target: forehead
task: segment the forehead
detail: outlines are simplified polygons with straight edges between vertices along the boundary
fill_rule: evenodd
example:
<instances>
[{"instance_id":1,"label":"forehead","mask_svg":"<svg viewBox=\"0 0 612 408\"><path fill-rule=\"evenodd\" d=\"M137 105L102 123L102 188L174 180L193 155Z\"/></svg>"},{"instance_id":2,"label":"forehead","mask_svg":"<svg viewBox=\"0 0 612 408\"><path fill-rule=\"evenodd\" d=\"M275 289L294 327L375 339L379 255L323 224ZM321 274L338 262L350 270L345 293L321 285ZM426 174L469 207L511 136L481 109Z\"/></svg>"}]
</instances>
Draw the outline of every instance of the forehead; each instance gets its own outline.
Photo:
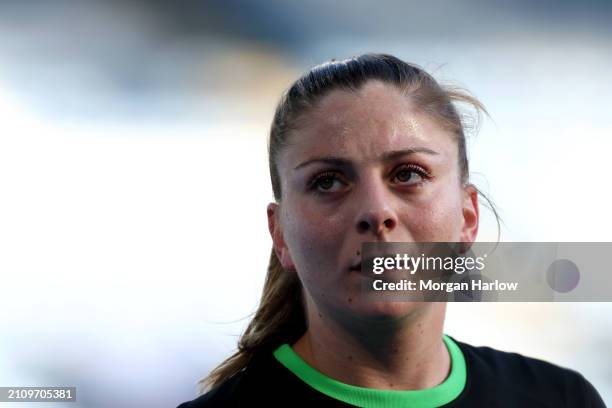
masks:
<instances>
[{"instance_id":1,"label":"forehead","mask_svg":"<svg viewBox=\"0 0 612 408\"><path fill-rule=\"evenodd\" d=\"M392 150L425 147L436 151L445 159L452 160L456 151L456 145L450 132L442 128L428 115L418 110L411 99L394 86L377 81L369 81L356 91L334 90L324 97L313 110L301 116L297 130L292 133L286 157L289 165L309 156L331 155L366 161Z\"/></svg>"}]
</instances>

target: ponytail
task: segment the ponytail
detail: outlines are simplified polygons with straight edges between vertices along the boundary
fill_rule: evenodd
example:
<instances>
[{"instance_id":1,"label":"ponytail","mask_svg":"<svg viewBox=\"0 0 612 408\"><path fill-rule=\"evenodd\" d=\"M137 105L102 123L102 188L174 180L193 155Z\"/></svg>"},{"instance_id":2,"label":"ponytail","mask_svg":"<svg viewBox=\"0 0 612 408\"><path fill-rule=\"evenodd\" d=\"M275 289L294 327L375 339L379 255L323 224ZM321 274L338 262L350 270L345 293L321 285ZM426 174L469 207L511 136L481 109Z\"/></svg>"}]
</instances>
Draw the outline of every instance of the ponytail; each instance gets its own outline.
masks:
<instances>
[{"instance_id":1,"label":"ponytail","mask_svg":"<svg viewBox=\"0 0 612 408\"><path fill-rule=\"evenodd\" d=\"M271 352L280 345L284 343L293 343L299 339L306 329L306 325L301 284L295 272L288 272L283 269L274 251L272 249L266 278L260 303L252 319L238 341L238 350L218 366L205 378L199 382L201 392L213 388L244 369L254 355L263 352Z\"/></svg>"}]
</instances>

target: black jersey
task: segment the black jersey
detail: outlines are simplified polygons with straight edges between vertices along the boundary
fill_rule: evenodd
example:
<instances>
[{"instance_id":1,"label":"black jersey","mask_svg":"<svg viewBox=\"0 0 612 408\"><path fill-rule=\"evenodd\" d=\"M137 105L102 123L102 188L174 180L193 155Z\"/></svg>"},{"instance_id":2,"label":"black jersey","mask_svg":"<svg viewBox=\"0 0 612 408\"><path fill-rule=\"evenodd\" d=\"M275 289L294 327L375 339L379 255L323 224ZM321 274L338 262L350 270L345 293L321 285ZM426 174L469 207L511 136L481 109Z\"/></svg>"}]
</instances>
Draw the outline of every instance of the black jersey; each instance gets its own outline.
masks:
<instances>
[{"instance_id":1,"label":"black jersey","mask_svg":"<svg viewBox=\"0 0 612 408\"><path fill-rule=\"evenodd\" d=\"M562 407L591 408L605 408L603 401L593 386L580 373L536 359L513 353L504 352L487 347L475 347L443 336L451 357L451 370L447 379L441 384L431 389L410 391L378 390L348 385L325 376L310 366L295 353L289 345L283 345L274 352L255 356L246 368L210 391L192 401L181 404L178 408L243 407L281 407L305 406L318 407L399 407L422 408L445 407L451 408L484 407L558 408Z\"/></svg>"}]
</instances>

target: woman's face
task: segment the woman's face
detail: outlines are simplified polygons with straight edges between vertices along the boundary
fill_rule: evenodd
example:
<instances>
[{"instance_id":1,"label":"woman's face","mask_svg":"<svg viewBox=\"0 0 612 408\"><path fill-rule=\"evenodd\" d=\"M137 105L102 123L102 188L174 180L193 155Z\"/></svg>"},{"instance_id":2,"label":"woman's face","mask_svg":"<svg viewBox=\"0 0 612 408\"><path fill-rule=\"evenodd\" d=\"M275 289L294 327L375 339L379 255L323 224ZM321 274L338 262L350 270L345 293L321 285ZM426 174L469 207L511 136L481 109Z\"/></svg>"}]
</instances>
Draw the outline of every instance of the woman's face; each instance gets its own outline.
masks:
<instances>
[{"instance_id":1,"label":"woman's face","mask_svg":"<svg viewBox=\"0 0 612 408\"><path fill-rule=\"evenodd\" d=\"M362 274L351 267L360 262L361 245L365 242L474 242L478 226L477 196L474 188L462 186L459 170L457 146L451 134L426 115L417 111L409 99L393 86L377 81L369 81L356 92L336 90L324 97L316 108L301 117L299 128L290 135L289 143L280 154L278 162L282 195L279 206L273 203L268 206L268 217L275 250L284 268L297 273L304 286L309 307L315 307L320 311L349 311L364 315L402 315L417 307L414 303L366 301L361 291Z\"/></svg>"}]
</instances>

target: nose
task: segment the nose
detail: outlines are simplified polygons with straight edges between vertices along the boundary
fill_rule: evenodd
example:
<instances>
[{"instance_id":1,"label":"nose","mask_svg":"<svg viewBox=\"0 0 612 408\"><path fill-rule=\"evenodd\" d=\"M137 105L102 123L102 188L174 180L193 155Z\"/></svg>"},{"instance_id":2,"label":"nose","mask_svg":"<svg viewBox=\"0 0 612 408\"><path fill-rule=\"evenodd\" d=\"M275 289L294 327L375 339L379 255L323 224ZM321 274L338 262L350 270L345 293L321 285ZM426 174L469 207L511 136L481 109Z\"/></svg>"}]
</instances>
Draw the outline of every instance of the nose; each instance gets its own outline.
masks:
<instances>
[{"instance_id":1,"label":"nose","mask_svg":"<svg viewBox=\"0 0 612 408\"><path fill-rule=\"evenodd\" d=\"M356 229L361 234L371 233L378 237L382 237L388 234L396 228L398 222L396 213L393 209L392 204L392 197L389 196L390 192L386 191L386 187L377 183L365 189L362 196L359 201L360 205L356 222Z\"/></svg>"}]
</instances>

